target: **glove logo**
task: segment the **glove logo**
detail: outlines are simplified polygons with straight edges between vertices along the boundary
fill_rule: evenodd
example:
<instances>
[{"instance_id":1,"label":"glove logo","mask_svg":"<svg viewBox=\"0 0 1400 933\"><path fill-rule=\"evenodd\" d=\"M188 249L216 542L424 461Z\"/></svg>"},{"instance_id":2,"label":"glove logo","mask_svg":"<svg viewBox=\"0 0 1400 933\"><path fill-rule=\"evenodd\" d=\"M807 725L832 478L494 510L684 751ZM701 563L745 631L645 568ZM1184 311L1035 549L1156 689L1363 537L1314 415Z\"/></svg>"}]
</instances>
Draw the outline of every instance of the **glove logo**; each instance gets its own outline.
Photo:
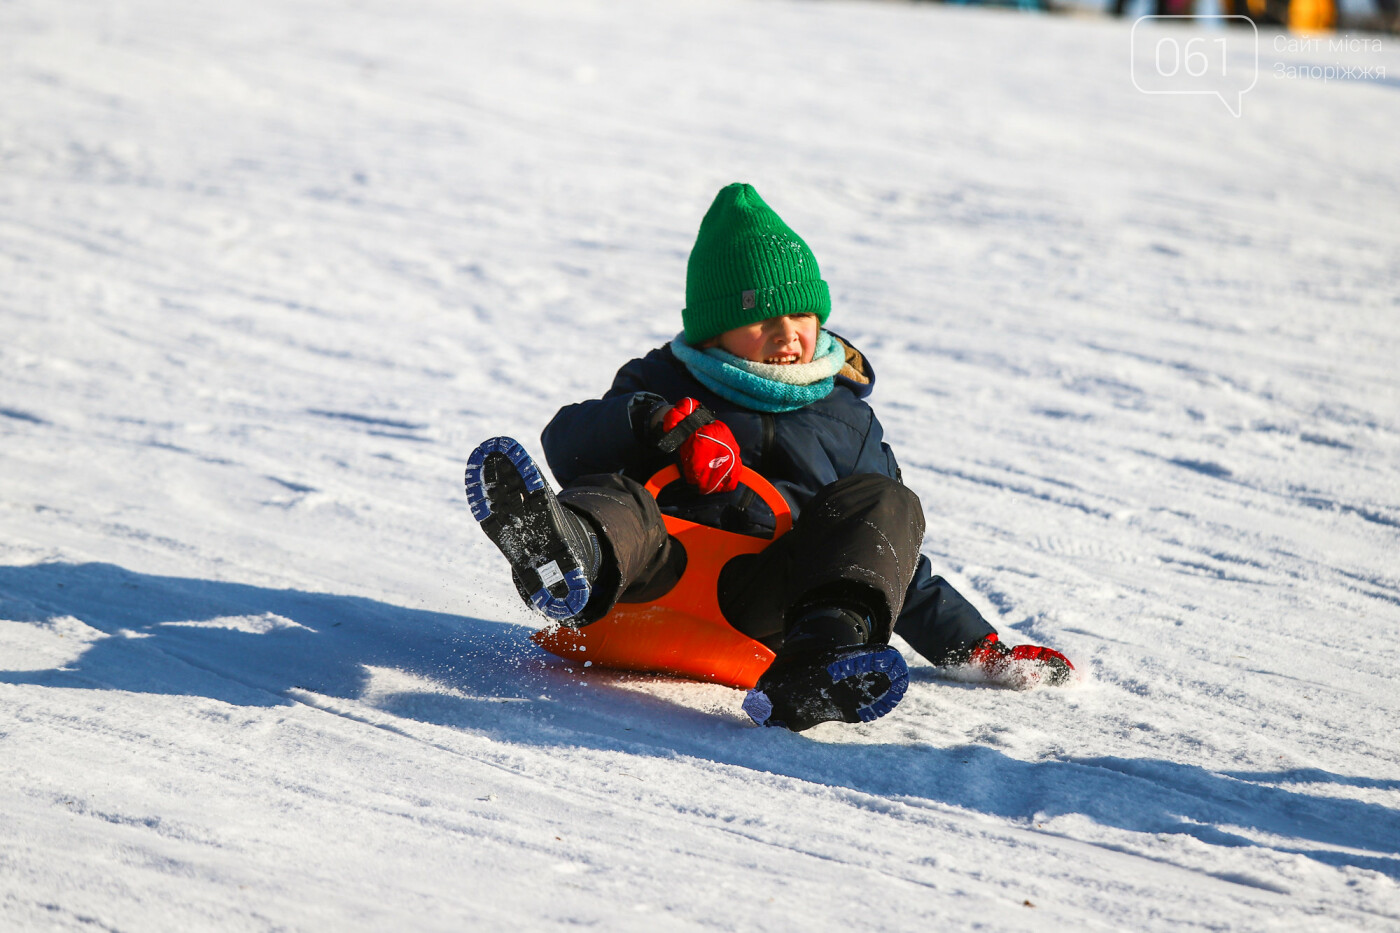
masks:
<instances>
[{"instance_id":1,"label":"glove logo","mask_svg":"<svg viewBox=\"0 0 1400 933\"><path fill-rule=\"evenodd\" d=\"M661 433L657 448L666 453L674 452L684 478L702 494L734 491L740 485L734 471L740 465L738 444L728 426L718 420L695 399L686 398L662 412L658 428Z\"/></svg>"}]
</instances>

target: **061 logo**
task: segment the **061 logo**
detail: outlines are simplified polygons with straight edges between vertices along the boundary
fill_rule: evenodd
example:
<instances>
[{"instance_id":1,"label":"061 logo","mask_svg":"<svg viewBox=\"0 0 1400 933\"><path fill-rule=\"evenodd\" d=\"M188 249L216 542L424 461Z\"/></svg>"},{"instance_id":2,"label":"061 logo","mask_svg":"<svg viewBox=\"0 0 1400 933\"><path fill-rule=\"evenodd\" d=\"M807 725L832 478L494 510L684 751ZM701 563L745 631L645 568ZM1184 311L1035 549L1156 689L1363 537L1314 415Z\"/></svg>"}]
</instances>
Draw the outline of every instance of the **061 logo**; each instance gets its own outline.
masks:
<instances>
[{"instance_id":1,"label":"061 logo","mask_svg":"<svg viewBox=\"0 0 1400 933\"><path fill-rule=\"evenodd\" d=\"M1258 83L1258 29L1250 18L1237 15L1153 15L1140 17L1134 24L1131 35L1130 71L1134 87L1144 94L1215 95L1236 118L1242 114L1243 96ZM1248 26L1247 30L1228 31L1224 26Z\"/></svg>"}]
</instances>

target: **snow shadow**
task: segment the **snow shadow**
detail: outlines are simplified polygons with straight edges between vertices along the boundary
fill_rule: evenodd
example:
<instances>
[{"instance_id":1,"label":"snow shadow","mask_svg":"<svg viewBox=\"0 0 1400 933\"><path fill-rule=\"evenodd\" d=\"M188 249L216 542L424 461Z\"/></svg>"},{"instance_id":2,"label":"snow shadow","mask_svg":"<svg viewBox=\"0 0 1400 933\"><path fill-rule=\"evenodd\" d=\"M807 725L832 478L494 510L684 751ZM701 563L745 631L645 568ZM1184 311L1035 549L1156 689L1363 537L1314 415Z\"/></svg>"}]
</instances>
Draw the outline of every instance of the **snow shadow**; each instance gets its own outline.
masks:
<instances>
[{"instance_id":1,"label":"snow shadow","mask_svg":"<svg viewBox=\"0 0 1400 933\"><path fill-rule=\"evenodd\" d=\"M1331 866L1364 868L1400 881L1400 811L1370 802L1303 792L1285 785L1301 783L1384 788L1392 783L1314 771L1223 773L1176 761L1114 757L1066 757L1030 762L1015 759L990 746L964 745L943 748L907 745L808 744L797 748L800 737L779 736L773 751L750 745L715 755L721 761L920 806L923 800L987 814L1033 827L1067 816L1083 816L1102 826L1141 834L1188 836L1212 846L1235 848L1253 847L1303 856ZM1067 832L1083 841L1120 849L1126 839L1051 826L1049 832ZM1229 874L1220 879L1285 893L1273 880ZM871 800L871 809L884 809L881 801Z\"/></svg>"},{"instance_id":2,"label":"snow shadow","mask_svg":"<svg viewBox=\"0 0 1400 933\"><path fill-rule=\"evenodd\" d=\"M1052 825L1047 830L1120 851L1135 851L1130 837L1051 823L1061 817L1083 817L1100 826L1151 837L1181 835L1211 846L1296 854L1335 867L1357 867L1400 880L1400 811L1373 803L1303 791L1289 786L1332 784L1342 788L1396 789L1397 782L1308 770L1221 772L1168 760L1069 756L1027 763L984 745L875 744L821 741L817 736L754 728L737 712L737 694L710 711L669 701L637 686L659 679L602 671L572 671L559 662L544 662L551 674L539 704L512 704L484 715L478 704L446 696L407 693L377 698L376 707L396 715L487 734L501 741L557 748L566 753L581 748L667 758L681 755L852 792L850 803L888 814L892 799L912 806L945 805L987 814L1026 826ZM1204 872L1222 880L1279 893L1288 892L1276 879L1231 872ZM1138 855L1171 862L1148 845ZM718 690L675 681L677 690Z\"/></svg>"},{"instance_id":3,"label":"snow shadow","mask_svg":"<svg viewBox=\"0 0 1400 933\"><path fill-rule=\"evenodd\" d=\"M560 662L545 662L548 696L484 713L477 704L450 697L407 693L378 698L375 705L388 713L484 733L501 741L555 747L564 752L582 748L668 758L681 755L853 792L851 803L888 814L891 799L915 806L948 805L1033 827L1064 817L1084 817L1100 826L1149 836L1178 835L1223 848L1255 848L1303 856L1334 867L1361 867L1400 881L1400 811L1373 803L1292 788L1297 784L1396 790L1398 782L1295 769L1272 772L1218 772L1169 760L1068 756L1027 763L986 745L939 747L908 743L884 745L822 741L816 736L753 728L737 710L737 692L709 711L673 702L637 687L659 679L604 671L571 671ZM1118 850L1131 843L1122 836L1051 826L1050 830ZM1286 894L1276 880L1230 872L1213 876L1230 882ZM721 689L660 680L680 691Z\"/></svg>"},{"instance_id":4,"label":"snow shadow","mask_svg":"<svg viewBox=\"0 0 1400 933\"><path fill-rule=\"evenodd\" d=\"M1400 782L1339 775L1317 769L1217 772L1175 761L1108 757L1020 761L986 745L871 744L822 741L819 736L753 728L737 710L737 694L715 686L572 668L535 648L523 626L408 608L356 597L134 573L110 564L53 563L0 569L0 619L36 626L0 658L0 683L198 696L241 705L269 706L296 703L295 688L367 703L390 715L482 734L504 742L548 748L599 750L654 757L687 756L852 792L851 803L887 813L890 803L949 805L1031 826L1076 814L1102 826L1138 833L1188 836L1215 847L1256 847L1301 855L1331 866L1370 869L1400 881L1400 812L1377 804L1294 789L1294 785L1396 790ZM376 669L393 670L395 689L367 695ZM1280 891L1274 882L1232 874L1221 879ZM711 710L696 708L696 698L713 698ZM404 673L428 680L420 690ZM672 686L685 703L665 699ZM1099 844L1120 848L1122 837Z\"/></svg>"},{"instance_id":5,"label":"snow shadow","mask_svg":"<svg viewBox=\"0 0 1400 933\"><path fill-rule=\"evenodd\" d=\"M521 685L514 669L539 653L521 626L402 607L357 597L275 589L225 582L142 574L104 563L49 563L22 567L0 566L0 619L32 623L47 632L24 640L44 650L9 652L0 659L0 683L199 696L241 705L271 706L291 703L286 691L298 687L329 696L353 699L363 695L374 668L389 668L439 680L470 681L477 693L511 698ZM54 655L68 655L55 664Z\"/></svg>"},{"instance_id":6,"label":"snow shadow","mask_svg":"<svg viewBox=\"0 0 1400 933\"><path fill-rule=\"evenodd\" d=\"M1390 783L1317 771L1222 773L1175 761L1110 757L1021 761L988 746L879 745L814 741L811 736L753 728L720 711L706 712L625 687L636 676L578 672L558 676L550 686L549 729L530 725L543 710L522 704L499 710L488 726L475 705L443 696L400 695L383 698L377 705L385 711L446 726L486 732L503 741L670 757L678 754L854 792L851 803L886 814L890 800L948 805L1032 826L1076 814L1104 827L1149 835L1182 835L1216 847L1254 847L1304 856L1330 866L1368 869L1400 881L1400 812L1374 803L1301 792L1285 786L1300 783L1386 788ZM1219 879L1286 894L1286 890L1272 880L1227 872ZM1096 838L1076 828L1070 833L1083 841L1122 850L1124 837Z\"/></svg>"}]
</instances>

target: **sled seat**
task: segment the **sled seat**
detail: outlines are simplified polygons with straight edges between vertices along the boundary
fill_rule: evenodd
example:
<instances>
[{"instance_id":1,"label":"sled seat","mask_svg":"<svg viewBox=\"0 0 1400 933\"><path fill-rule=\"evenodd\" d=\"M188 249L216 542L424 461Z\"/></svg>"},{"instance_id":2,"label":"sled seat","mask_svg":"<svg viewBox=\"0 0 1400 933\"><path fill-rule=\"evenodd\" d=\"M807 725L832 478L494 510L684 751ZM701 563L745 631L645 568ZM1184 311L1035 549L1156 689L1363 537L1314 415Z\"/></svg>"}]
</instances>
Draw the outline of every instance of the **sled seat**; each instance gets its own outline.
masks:
<instances>
[{"instance_id":1,"label":"sled seat","mask_svg":"<svg viewBox=\"0 0 1400 933\"><path fill-rule=\"evenodd\" d=\"M730 532L663 514L666 531L684 547L688 562L677 584L663 596L646 603L619 603L604 617L586 627L550 626L535 632L531 640L554 655L578 663L614 669L675 675L749 689L775 658L771 650L732 627L723 616L718 605L717 584L721 568L735 556L758 553L792 528L792 513L786 501L767 480L749 467L741 467L739 480L768 505L776 518L773 538L760 538ZM654 497L680 477L679 467L671 465L654 474L644 487Z\"/></svg>"}]
</instances>

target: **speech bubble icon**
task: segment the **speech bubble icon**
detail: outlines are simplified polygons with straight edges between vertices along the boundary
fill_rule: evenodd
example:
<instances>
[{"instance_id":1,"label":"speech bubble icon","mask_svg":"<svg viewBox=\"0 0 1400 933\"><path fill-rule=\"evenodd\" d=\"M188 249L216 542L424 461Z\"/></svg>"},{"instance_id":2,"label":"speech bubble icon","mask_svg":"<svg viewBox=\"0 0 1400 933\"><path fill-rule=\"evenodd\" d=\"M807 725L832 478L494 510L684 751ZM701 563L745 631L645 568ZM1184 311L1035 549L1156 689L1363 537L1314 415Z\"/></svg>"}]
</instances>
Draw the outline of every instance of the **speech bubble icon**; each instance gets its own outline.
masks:
<instances>
[{"instance_id":1,"label":"speech bubble icon","mask_svg":"<svg viewBox=\"0 0 1400 933\"><path fill-rule=\"evenodd\" d=\"M1249 17L1238 15L1149 15L1135 20L1130 37L1130 75L1135 88L1143 94L1182 94L1215 95L1237 119L1242 113L1243 96L1256 86L1258 79L1259 38L1257 26ZM1249 26L1250 33L1225 34L1219 27L1232 24ZM1205 32L1192 26L1209 28Z\"/></svg>"}]
</instances>

